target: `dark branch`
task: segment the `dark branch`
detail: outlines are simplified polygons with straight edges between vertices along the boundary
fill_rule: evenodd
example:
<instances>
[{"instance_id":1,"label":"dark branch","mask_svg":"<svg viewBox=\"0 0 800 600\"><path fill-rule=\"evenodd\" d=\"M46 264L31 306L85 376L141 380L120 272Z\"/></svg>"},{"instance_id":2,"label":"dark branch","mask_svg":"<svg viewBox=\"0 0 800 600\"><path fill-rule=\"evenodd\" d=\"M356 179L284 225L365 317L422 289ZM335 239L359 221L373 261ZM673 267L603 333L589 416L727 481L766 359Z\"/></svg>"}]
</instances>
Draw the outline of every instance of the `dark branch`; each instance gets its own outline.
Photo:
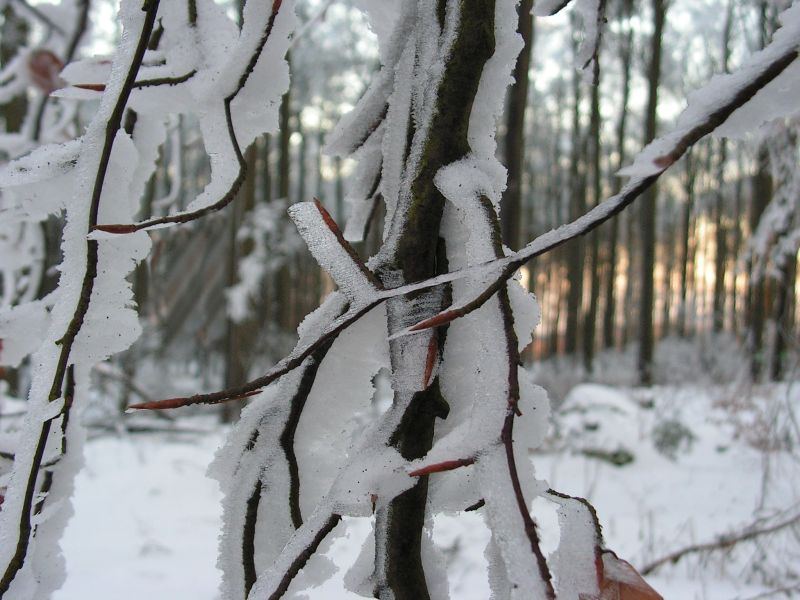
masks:
<instances>
[{"instance_id":1,"label":"dark branch","mask_svg":"<svg viewBox=\"0 0 800 600\"><path fill-rule=\"evenodd\" d=\"M660 170L653 175L633 179L616 195L603 202L576 220L540 236L517 253L463 271L464 275L481 268L495 267L499 274L473 299L457 307L452 307L410 328L412 332L440 326L473 312L493 296L518 269L529 261L595 229L623 210L653 185L658 178L694 144L723 124L734 111L748 102L762 88L781 74L798 57L798 50L794 48L786 51L765 67L760 74L743 87L726 102L687 132L676 142L670 151L654 161ZM441 279L430 280L430 286L441 284ZM459 277L457 273L452 273L451 278Z\"/></svg>"},{"instance_id":2,"label":"dark branch","mask_svg":"<svg viewBox=\"0 0 800 600\"><path fill-rule=\"evenodd\" d=\"M131 64L105 130L105 136L91 196L88 226L90 230L97 222L101 194L107 172L113 141L120 127L124 111L145 53L146 48L155 20L160 0L150 0L144 5L145 17ZM78 303L64 336L56 343L62 346L48 397L49 402L55 401L62 396L65 376L74 342L81 328L88 310L98 266L98 241L87 239L86 269L80 290ZM49 434L52 420L48 420L42 423L27 480L18 528L18 537L15 552L8 564L0 583L0 599L5 595L18 572L22 567L26 558L32 530L31 515L37 480Z\"/></svg>"},{"instance_id":3,"label":"dark branch","mask_svg":"<svg viewBox=\"0 0 800 600\"><path fill-rule=\"evenodd\" d=\"M222 209L234 200L245 179L247 167L243 153L236 136L231 109L231 105L233 101L245 86L272 32L281 4L283 0L273 0L272 11L257 46L244 70L233 92L223 99L223 104L229 139L233 149L238 165L238 171L229 188L219 200L203 208L193 211L180 213L152 219L134 224L119 224L97 225L93 228L107 233L118 234L131 233L160 225L184 223L190 222Z\"/></svg>"}]
</instances>

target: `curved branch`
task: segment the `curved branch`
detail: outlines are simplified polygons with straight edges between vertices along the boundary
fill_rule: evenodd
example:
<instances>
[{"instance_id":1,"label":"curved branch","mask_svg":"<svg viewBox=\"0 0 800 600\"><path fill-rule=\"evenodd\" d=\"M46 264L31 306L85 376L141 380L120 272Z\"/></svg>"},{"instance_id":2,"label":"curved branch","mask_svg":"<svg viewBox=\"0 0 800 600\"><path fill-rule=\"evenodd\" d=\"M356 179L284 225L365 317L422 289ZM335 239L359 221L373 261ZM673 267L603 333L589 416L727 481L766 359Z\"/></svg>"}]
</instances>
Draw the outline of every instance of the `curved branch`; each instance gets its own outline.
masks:
<instances>
[{"instance_id":1,"label":"curved branch","mask_svg":"<svg viewBox=\"0 0 800 600\"><path fill-rule=\"evenodd\" d=\"M291 354L279 362L275 366L262 376L239 386L216 392L131 405L128 410L162 410L202 404L212 405L253 395L282 376L300 366L307 357L336 337L345 329L354 323L370 310L384 301L383 297L375 297L372 301L351 308L344 314L331 322L318 336L309 342L298 342Z\"/></svg>"},{"instance_id":2,"label":"curved branch","mask_svg":"<svg viewBox=\"0 0 800 600\"><path fill-rule=\"evenodd\" d=\"M444 325L477 309L493 296L514 273L527 262L564 244L572 239L589 233L623 210L654 184L656 180L694 144L724 123L732 113L753 98L757 92L780 75L798 56L798 49L794 47L779 54L772 60L751 80L740 88L726 101L674 141L671 148L653 161L658 170L651 175L635 177L616 195L606 200L574 221L542 235L514 254L458 272L447 274L447 280L453 280L475 272L496 270L497 274L493 275L489 283L475 296L469 300L446 310L409 328L405 333L410 333ZM439 277L417 284L416 289L442 284L445 278Z\"/></svg>"},{"instance_id":3,"label":"curved branch","mask_svg":"<svg viewBox=\"0 0 800 600\"><path fill-rule=\"evenodd\" d=\"M122 117L138 71L143 59L150 34L154 26L159 0L148 0L143 7L145 17L131 63L109 119L106 125L103 145L92 191L89 214L89 229L97 223L100 199L108 168L113 143L122 121ZM16 547L0 581L0 599L7 592L26 558L32 532L31 513L36 492L36 485L53 419L48 419L41 424L37 443L27 477L23 502L19 518ZM97 240L87 240L86 268L80 290L78 303L66 331L61 339L56 342L61 348L48 398L52 403L61 397L72 348L87 313L97 273L99 249Z\"/></svg>"},{"instance_id":4,"label":"curved branch","mask_svg":"<svg viewBox=\"0 0 800 600\"><path fill-rule=\"evenodd\" d=\"M233 92L224 98L223 104L229 139L233 149L238 165L238 171L228 190L216 202L199 209L151 219L133 224L116 224L96 225L93 229L107 233L118 234L132 233L158 226L191 222L211 213L221 210L234 200L246 177L247 166L243 153L236 136L231 109L231 104L245 86L271 34L283 0L273 0L272 11L260 39ZM165 84L172 85L181 81L171 83L165 78L155 85ZM181 77L191 78L195 73L189 73Z\"/></svg>"},{"instance_id":5,"label":"curved branch","mask_svg":"<svg viewBox=\"0 0 800 600\"><path fill-rule=\"evenodd\" d=\"M161 77L138 81L133 85L134 89L141 89L151 87L155 87L163 85L172 86L187 82L195 76L198 70L194 69L180 76L171 76Z\"/></svg>"},{"instance_id":6,"label":"curved branch","mask_svg":"<svg viewBox=\"0 0 800 600\"><path fill-rule=\"evenodd\" d=\"M766 527L759 527L757 522L750 525L740 532L735 534L731 533L721 535L711 542L691 545L675 551L649 563L641 569L641 575L648 575L668 563L674 564L687 555L705 552L728 549L739 543L776 532L795 525L800 524L800 512L787 519Z\"/></svg>"}]
</instances>

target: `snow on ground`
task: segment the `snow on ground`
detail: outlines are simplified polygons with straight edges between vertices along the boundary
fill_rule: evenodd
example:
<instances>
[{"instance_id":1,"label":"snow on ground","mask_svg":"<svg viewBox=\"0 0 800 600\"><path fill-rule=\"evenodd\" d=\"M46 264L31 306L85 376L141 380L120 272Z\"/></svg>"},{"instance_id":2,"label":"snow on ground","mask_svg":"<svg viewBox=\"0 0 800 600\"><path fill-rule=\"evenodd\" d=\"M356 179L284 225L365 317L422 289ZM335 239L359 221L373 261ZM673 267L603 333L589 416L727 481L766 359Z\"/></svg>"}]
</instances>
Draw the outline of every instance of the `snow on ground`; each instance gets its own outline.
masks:
<instances>
[{"instance_id":1,"label":"snow on ground","mask_svg":"<svg viewBox=\"0 0 800 600\"><path fill-rule=\"evenodd\" d=\"M607 545L639 567L684 545L711 540L719 534L738 531L759 517L799 510L800 464L781 443L791 425L780 410L789 396L800 407L800 387L777 386L747 391L754 401L744 401L738 387L665 386L647 390L586 384L575 387L563 402L554 437L546 448L532 456L538 475L559 491L586 496L595 504L604 527ZM215 600L219 574L215 567L220 495L215 482L205 477L205 470L224 435L207 420L187 418L181 425L205 430L209 433L105 435L86 444L86 469L78 476L74 515L63 542L68 571L67 583L54 600L84 600L105 597L111 589L115 600ZM669 600L744 600L791 582L768 579L792 572L800 554L797 539L785 534L710 556L686 558L676 566L665 567L647 579ZM486 600L489 596L483 552L489 534L478 513L439 517L435 537L447 557L453 600ZM346 533L326 546L325 553L344 569L354 561L370 525L366 520L347 520ZM547 551L557 543L556 515L543 499L533 503ZM358 597L342 591L341 572L324 586L305 591L306 598L333 600ZM630 452L634 460L621 467L586 455L622 450ZM661 433L668 457L651 442L654 428L665 421L683 424Z\"/></svg>"}]
</instances>

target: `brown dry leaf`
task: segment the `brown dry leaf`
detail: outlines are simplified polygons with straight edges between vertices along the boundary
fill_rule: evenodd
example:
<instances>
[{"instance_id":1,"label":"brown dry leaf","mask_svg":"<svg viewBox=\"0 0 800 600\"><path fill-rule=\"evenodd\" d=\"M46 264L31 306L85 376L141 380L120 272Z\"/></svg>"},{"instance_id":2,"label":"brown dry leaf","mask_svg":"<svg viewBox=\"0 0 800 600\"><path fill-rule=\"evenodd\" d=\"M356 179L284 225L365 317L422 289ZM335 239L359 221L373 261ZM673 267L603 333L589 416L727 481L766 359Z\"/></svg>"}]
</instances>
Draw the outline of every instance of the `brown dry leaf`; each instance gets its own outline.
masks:
<instances>
[{"instance_id":1,"label":"brown dry leaf","mask_svg":"<svg viewBox=\"0 0 800 600\"><path fill-rule=\"evenodd\" d=\"M630 563L617 557L613 552L605 550L602 556L602 569L601 592L598 600L663 600L662 596L649 585Z\"/></svg>"},{"instance_id":2,"label":"brown dry leaf","mask_svg":"<svg viewBox=\"0 0 800 600\"><path fill-rule=\"evenodd\" d=\"M65 82L61 79L60 74L63 67L62 61L56 54L49 50L45 49L33 50L28 57L27 62L30 79L34 86L40 90L45 94L49 94L55 90L64 86Z\"/></svg>"}]
</instances>

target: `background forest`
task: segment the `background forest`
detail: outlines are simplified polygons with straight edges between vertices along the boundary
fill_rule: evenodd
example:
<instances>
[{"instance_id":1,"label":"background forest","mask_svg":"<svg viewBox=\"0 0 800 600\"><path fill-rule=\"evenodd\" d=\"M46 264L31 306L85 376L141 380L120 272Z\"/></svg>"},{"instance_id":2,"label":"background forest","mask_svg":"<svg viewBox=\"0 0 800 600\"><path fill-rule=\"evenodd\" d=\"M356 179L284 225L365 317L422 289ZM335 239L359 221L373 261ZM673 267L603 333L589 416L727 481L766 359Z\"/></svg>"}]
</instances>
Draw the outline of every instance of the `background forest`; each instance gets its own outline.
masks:
<instances>
[{"instance_id":1,"label":"background forest","mask_svg":"<svg viewBox=\"0 0 800 600\"><path fill-rule=\"evenodd\" d=\"M521 357L551 401L552 423L544 445L531 453L539 479L594 502L608 539L668 599L800 598L800 350L798 256L800 245L800 120L779 119L741 136L730 123L727 137L708 137L693 146L642 198L594 231L522 266L518 280L539 300L539 324ZM221 493L203 471L247 400L162 412L126 414L130 404L244 385L292 351L301 322L337 286L311 255L286 212L290 205L319 198L364 260L376 253L383 237L384 209L354 160L325 154L325 145L339 120L354 108L382 63L378 43L361 8L368 0L298 0L299 25L289 45L291 82L277 109L280 131L260 136L245 151L248 177L228 208L175 228L149 231L154 248L129 277L143 334L130 348L93 367L85 420L89 428L85 469L76 480L75 513L63 541L68 577L56 600L93 598L92 589L114 589L113 598L215 598L220 575L214 564ZM746 57L769 43L789 0L606 0L606 26L591 69L582 64L586 16L577 7L543 19L532 14L533 0L521 0L519 27L525 41L498 134L498 157L509 171L501 212L503 242L512 250L578 216L621 189L619 173L645 145L674 124L690 93L716 74L734 71ZM120 38L115 1L82 0L86 33L62 54L70 29L56 6L27 0L0 1L0 78L25 59L27 77L0 80L0 163L17 159L46 141L63 141L85 128L97 109L91 97L55 114L46 108L65 58L110 55ZM0 492L13 459L13 444L35 368L21 346L1 343L17 333L3 311L48 296L58 282L64 218L53 214L25 222L3 221L0 211L0 412ZM137 219L179 212L207 186L212 171L199 126L190 114L172 118ZM447 558L451 599L489 598L484 549L489 533L480 518L471 514L439 517L434 541ZM321 550L343 571L322 585L298 577L291 590L311 598L357 598L343 589L343 572L355 560L368 528L354 518L344 533ZM558 540L556 511L535 502L545 549ZM390 380L383 370L374 377L375 405L390 402ZM220 2L234 18L242 8L235 2Z\"/></svg>"}]
</instances>

